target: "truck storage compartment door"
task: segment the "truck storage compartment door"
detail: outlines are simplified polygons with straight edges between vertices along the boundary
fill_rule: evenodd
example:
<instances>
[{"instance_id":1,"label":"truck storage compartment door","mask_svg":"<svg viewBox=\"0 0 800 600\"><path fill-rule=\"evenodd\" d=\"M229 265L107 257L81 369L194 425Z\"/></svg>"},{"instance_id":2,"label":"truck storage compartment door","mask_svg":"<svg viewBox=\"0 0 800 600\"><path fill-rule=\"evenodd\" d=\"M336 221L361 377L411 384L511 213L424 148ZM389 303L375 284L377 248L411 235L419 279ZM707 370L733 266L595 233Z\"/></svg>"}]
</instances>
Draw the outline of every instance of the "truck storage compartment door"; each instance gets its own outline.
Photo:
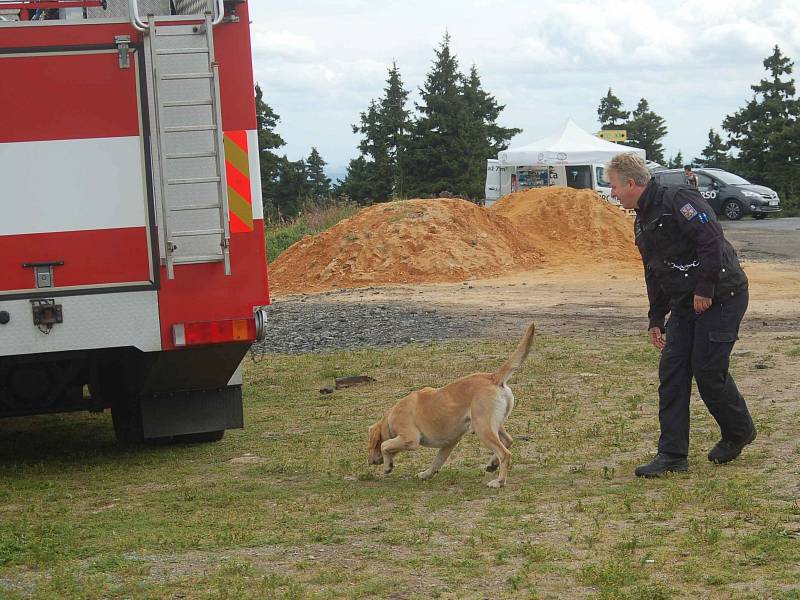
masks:
<instances>
[{"instance_id":1,"label":"truck storage compartment door","mask_svg":"<svg viewBox=\"0 0 800 600\"><path fill-rule=\"evenodd\" d=\"M0 296L58 295L154 288L154 269L151 240L152 203L149 199L139 89L139 69L136 51L111 47L105 49L42 51L0 50L0 79L6 91L0 98L0 114L4 115L0 136L0 179L3 189L3 212L0 222Z\"/></svg>"}]
</instances>

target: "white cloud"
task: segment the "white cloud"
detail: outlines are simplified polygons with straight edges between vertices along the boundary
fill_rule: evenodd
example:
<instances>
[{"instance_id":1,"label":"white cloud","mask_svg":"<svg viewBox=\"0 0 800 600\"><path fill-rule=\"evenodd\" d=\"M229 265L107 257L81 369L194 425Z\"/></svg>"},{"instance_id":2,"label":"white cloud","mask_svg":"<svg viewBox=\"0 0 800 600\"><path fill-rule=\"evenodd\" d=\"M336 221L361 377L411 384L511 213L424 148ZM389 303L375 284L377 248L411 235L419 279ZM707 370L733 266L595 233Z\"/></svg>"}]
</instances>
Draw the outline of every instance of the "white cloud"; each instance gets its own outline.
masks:
<instances>
[{"instance_id":1,"label":"white cloud","mask_svg":"<svg viewBox=\"0 0 800 600\"><path fill-rule=\"evenodd\" d=\"M388 68L396 58L405 84L414 96L429 70L445 30L451 34L451 46L464 72L475 63L486 89L507 107L500 120L505 125L526 128L517 143L544 136L569 115L589 131L597 128L596 108L610 86L630 111L642 96L668 121L667 154L682 150L685 157L699 155L711 126L719 131L722 118L744 105L751 95L749 86L764 76L762 62L776 43L792 60L800 61L800 3L796 0L597 0L508 0L500 5L483 0L417 0L371 3L361 0L313 0L279 7L261 0L250 0L255 75L264 90L266 100L282 118L279 130L288 143L285 151L304 157L313 143L332 166L344 164L356 154L356 142L350 127L373 98L381 96Z\"/></svg>"},{"instance_id":2,"label":"white cloud","mask_svg":"<svg viewBox=\"0 0 800 600\"><path fill-rule=\"evenodd\" d=\"M310 37L287 31L273 31L260 26L253 26L251 46L254 56L267 60L302 60L317 56L318 52L315 41Z\"/></svg>"}]
</instances>

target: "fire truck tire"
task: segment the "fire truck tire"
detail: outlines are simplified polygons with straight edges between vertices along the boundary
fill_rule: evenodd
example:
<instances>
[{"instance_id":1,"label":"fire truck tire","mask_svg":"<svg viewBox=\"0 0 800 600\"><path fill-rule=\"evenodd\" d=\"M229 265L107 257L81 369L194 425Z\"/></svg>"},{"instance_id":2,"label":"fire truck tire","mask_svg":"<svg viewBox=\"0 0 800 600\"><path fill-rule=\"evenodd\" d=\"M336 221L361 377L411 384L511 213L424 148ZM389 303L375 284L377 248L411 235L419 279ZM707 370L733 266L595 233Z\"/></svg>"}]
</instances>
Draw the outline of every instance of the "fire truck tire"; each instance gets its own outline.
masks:
<instances>
[{"instance_id":1,"label":"fire truck tire","mask_svg":"<svg viewBox=\"0 0 800 600\"><path fill-rule=\"evenodd\" d=\"M179 435L175 436L175 441L178 443L186 443L190 444L199 443L207 443L219 441L224 437L225 429L219 430L199 433Z\"/></svg>"}]
</instances>

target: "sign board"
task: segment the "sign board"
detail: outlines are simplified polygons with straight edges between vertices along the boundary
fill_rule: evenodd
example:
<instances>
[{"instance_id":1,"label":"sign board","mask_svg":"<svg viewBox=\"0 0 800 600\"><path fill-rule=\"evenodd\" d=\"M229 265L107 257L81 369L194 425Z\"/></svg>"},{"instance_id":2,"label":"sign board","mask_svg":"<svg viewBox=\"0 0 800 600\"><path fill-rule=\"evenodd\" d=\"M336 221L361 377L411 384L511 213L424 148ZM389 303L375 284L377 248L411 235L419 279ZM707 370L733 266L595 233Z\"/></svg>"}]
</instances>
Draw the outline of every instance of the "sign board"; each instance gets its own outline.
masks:
<instances>
[{"instance_id":1,"label":"sign board","mask_svg":"<svg viewBox=\"0 0 800 600\"><path fill-rule=\"evenodd\" d=\"M602 130L597 133L597 136L607 141L616 143L621 142L627 141L627 131L623 129L615 129L611 130Z\"/></svg>"}]
</instances>

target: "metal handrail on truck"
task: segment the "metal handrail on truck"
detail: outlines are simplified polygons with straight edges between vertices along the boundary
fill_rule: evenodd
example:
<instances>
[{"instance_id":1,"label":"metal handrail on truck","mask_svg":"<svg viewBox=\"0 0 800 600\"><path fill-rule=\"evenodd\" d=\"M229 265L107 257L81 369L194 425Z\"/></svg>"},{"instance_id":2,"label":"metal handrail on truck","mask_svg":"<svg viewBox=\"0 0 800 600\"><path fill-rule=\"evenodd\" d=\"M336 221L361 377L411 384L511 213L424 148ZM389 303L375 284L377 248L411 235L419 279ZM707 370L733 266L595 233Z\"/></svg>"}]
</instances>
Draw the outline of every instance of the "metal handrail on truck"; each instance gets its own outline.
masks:
<instances>
[{"instance_id":1,"label":"metal handrail on truck","mask_svg":"<svg viewBox=\"0 0 800 600\"><path fill-rule=\"evenodd\" d=\"M145 31L149 28L148 24L142 21L138 11L138 4L137 0L129 0L129 9L130 21L133 27L140 31ZM211 22L212 26L219 24L222 20L224 16L224 7L223 0L215 0L214 5L215 11Z\"/></svg>"}]
</instances>

